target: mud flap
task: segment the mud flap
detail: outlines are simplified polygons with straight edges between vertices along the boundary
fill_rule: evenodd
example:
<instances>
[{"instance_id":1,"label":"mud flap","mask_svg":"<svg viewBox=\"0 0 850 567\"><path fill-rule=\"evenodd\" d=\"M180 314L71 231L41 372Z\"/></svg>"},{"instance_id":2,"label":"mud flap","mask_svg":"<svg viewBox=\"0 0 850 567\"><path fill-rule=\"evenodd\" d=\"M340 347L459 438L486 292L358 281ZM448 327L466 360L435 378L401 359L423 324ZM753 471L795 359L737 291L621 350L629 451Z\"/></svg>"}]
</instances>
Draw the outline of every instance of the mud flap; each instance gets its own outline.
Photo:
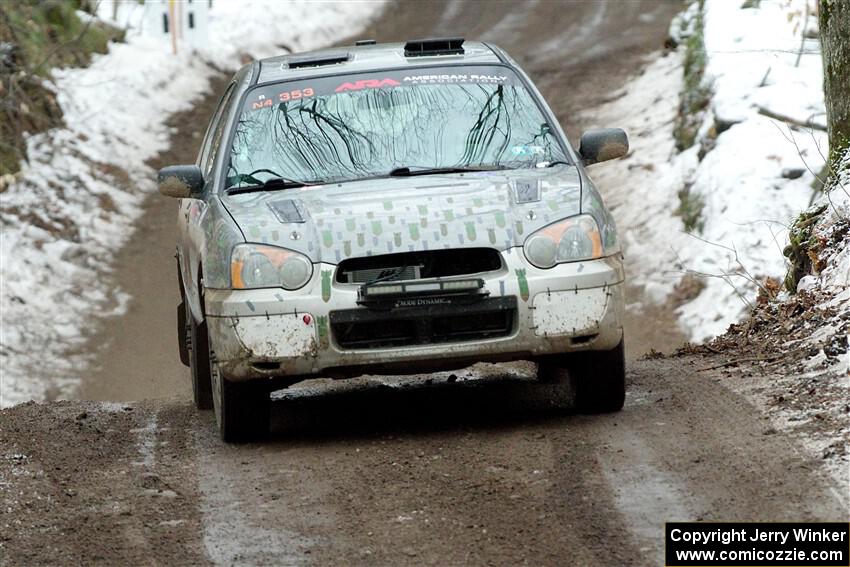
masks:
<instances>
[{"instance_id":1,"label":"mud flap","mask_svg":"<svg viewBox=\"0 0 850 567\"><path fill-rule=\"evenodd\" d=\"M180 360L182 364L188 367L190 366L190 358L187 341L188 341L188 330L186 316L186 305L184 300L177 307L177 334Z\"/></svg>"}]
</instances>

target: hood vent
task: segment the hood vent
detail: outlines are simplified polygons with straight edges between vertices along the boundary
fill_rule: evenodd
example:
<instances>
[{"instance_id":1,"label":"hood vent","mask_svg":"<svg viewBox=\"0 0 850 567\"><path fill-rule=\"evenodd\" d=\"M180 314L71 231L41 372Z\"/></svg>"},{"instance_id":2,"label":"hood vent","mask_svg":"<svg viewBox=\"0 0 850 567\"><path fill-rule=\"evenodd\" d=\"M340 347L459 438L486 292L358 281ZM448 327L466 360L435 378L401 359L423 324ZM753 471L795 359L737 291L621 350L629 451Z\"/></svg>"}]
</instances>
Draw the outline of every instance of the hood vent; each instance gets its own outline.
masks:
<instances>
[{"instance_id":1,"label":"hood vent","mask_svg":"<svg viewBox=\"0 0 850 567\"><path fill-rule=\"evenodd\" d=\"M271 202L268 205L269 207L281 223L304 223L305 220L298 202L290 199Z\"/></svg>"},{"instance_id":2,"label":"hood vent","mask_svg":"<svg viewBox=\"0 0 850 567\"><path fill-rule=\"evenodd\" d=\"M515 183L515 202L518 204L524 204L541 201L541 186L539 180L517 180Z\"/></svg>"}]
</instances>

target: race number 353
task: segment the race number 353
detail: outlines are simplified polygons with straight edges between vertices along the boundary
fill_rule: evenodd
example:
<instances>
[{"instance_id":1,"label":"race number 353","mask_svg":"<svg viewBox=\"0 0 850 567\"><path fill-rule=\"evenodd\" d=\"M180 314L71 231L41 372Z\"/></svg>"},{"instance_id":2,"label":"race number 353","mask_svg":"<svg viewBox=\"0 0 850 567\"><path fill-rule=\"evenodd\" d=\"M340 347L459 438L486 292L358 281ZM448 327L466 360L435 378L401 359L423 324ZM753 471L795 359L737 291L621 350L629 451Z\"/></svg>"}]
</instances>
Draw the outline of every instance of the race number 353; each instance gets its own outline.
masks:
<instances>
[{"instance_id":1,"label":"race number 353","mask_svg":"<svg viewBox=\"0 0 850 567\"><path fill-rule=\"evenodd\" d=\"M287 102L291 100L296 100L300 99L314 96L314 92L313 88L296 89L291 91L287 91L279 93L279 98L280 102Z\"/></svg>"}]
</instances>

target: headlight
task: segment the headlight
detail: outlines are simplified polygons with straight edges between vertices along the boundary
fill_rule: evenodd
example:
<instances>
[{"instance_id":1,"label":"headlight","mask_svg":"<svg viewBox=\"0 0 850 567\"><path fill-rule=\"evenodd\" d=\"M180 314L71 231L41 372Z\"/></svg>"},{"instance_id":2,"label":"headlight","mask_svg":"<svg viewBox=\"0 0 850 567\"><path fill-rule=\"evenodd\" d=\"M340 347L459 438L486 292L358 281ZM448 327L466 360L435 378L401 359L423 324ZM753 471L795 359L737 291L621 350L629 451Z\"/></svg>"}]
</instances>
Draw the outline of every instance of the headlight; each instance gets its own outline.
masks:
<instances>
[{"instance_id":1,"label":"headlight","mask_svg":"<svg viewBox=\"0 0 850 567\"><path fill-rule=\"evenodd\" d=\"M246 289L280 287L289 290L295 290L304 286L310 279L312 275L312 264L307 257L297 252L277 247L254 244L241 244L234 247L231 257L231 284L233 289Z\"/></svg>"},{"instance_id":2,"label":"headlight","mask_svg":"<svg viewBox=\"0 0 850 567\"><path fill-rule=\"evenodd\" d=\"M524 245L524 251L527 258L532 264L540 268L550 268L559 263L595 259L603 256L603 248L600 233L596 222L592 216L585 214L563 220L542 228L527 239Z\"/></svg>"}]
</instances>

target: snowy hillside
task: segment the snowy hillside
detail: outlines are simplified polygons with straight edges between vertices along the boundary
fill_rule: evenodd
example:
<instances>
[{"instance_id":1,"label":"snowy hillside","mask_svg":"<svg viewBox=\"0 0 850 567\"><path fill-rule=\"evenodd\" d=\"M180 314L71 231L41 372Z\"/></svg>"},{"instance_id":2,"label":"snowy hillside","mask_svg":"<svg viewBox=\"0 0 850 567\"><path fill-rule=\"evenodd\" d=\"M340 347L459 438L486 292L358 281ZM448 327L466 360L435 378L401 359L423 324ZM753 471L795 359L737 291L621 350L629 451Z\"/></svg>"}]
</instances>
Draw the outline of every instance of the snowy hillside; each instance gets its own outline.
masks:
<instances>
[{"instance_id":1,"label":"snowy hillside","mask_svg":"<svg viewBox=\"0 0 850 567\"><path fill-rule=\"evenodd\" d=\"M235 70L248 58L269 56L286 50L312 50L358 32L382 7L382 2L324 2L260 0L252 2L216 1L210 11L209 46L196 52L184 47L174 56L169 42L140 34L144 6L133 2L120 2L115 24L129 27L126 43L111 44L108 54L96 56L89 68L54 69L52 87L63 111L66 127L31 136L27 141L28 163L23 164L18 180L3 191L0 218L0 314L0 404L6 406L28 399L62 396L71 385L64 381L68 369L85 364L73 350L84 342L88 316L121 313L127 297L101 283L115 253L132 235L131 227L144 199L154 191L155 173L144 163L168 146L170 130L165 123L172 113L188 108L220 70ZM114 16L111 3L99 3L99 14L105 18Z\"/></svg>"},{"instance_id":2,"label":"snowy hillside","mask_svg":"<svg viewBox=\"0 0 850 567\"><path fill-rule=\"evenodd\" d=\"M680 322L690 339L698 342L722 333L732 323L741 319L755 302L759 292L771 297L778 291L789 265L783 253L792 221L815 199L813 185L824 166L827 147L820 58L814 2L803 0L744 3L725 0L706 0L701 14L697 1L672 25L671 34L682 42L676 51L656 61L632 85L628 94L604 106L599 113L610 124L623 124L632 137L632 152L628 159L599 167L592 175L602 182L627 175L631 183L614 204L619 225L631 227L625 237L632 282L645 288L648 296L660 303L675 298ZM705 99L690 106L685 116L676 113L681 92ZM693 139L683 141L678 128L683 119L693 124Z\"/></svg>"}]
</instances>

